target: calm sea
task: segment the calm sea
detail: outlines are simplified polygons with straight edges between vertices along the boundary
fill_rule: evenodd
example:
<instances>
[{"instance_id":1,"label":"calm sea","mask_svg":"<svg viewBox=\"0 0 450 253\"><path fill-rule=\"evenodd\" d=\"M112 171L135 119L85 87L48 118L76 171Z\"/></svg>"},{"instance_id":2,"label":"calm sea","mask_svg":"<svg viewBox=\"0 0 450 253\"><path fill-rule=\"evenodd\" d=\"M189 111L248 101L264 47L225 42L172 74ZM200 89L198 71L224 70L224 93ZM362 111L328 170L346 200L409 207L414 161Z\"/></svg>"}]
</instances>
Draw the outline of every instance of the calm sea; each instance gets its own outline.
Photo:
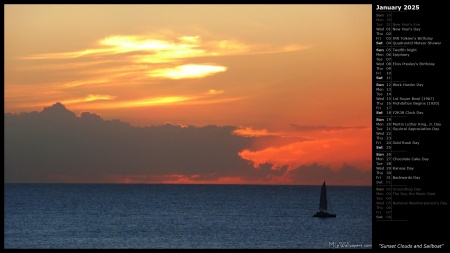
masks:
<instances>
[{"instance_id":1,"label":"calm sea","mask_svg":"<svg viewBox=\"0 0 450 253\"><path fill-rule=\"evenodd\" d=\"M258 248L279 249L296 248L301 249L339 247L370 247L372 240L372 216L371 187L359 187L327 186L328 194L333 211L337 214L336 218L321 219L312 217L319 206L320 186L266 186L244 185L125 185L103 184L4 184L4 248L54 248L75 249L96 248L148 249L166 248L183 249L207 248L232 249L254 249Z\"/></svg>"}]
</instances>

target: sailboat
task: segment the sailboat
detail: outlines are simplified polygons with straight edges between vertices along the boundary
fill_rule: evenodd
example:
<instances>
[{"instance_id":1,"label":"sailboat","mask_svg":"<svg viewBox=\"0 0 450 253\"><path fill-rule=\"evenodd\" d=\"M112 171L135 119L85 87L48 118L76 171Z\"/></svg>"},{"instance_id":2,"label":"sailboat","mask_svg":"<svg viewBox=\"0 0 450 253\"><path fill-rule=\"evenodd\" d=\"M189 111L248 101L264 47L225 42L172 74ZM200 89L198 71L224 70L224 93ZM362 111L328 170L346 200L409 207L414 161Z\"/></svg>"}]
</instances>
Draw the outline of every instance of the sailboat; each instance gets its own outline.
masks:
<instances>
[{"instance_id":1,"label":"sailboat","mask_svg":"<svg viewBox=\"0 0 450 253\"><path fill-rule=\"evenodd\" d=\"M326 218L335 218L336 216L337 215L329 212L328 211L328 203L326 189L326 185L324 180L322 187L321 186L321 191L319 207L319 211L315 214L314 213L313 217Z\"/></svg>"}]
</instances>

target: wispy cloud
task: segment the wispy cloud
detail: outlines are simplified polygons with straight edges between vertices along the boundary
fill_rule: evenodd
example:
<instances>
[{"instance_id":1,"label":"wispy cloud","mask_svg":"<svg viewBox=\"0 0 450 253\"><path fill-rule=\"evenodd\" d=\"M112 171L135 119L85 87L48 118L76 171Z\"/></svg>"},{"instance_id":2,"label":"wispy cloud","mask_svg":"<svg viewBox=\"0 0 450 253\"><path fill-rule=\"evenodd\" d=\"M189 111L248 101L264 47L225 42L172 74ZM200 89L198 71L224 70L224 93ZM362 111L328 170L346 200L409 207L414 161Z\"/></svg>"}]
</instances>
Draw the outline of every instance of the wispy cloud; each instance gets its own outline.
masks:
<instances>
[{"instance_id":1,"label":"wispy cloud","mask_svg":"<svg viewBox=\"0 0 450 253\"><path fill-rule=\"evenodd\" d=\"M234 134L245 137L252 137L271 136L279 136L283 134L283 133L268 132L270 131L266 129L255 129L251 127L242 127L233 131L233 135Z\"/></svg>"},{"instance_id":2,"label":"wispy cloud","mask_svg":"<svg viewBox=\"0 0 450 253\"><path fill-rule=\"evenodd\" d=\"M110 109L115 108L122 108L137 107L156 106L160 105L173 104L189 100L194 99L194 97L182 96L168 96L164 97L155 97L135 100L123 101L121 102L104 104L103 106L98 106L96 107L102 108L106 108Z\"/></svg>"},{"instance_id":3,"label":"wispy cloud","mask_svg":"<svg viewBox=\"0 0 450 253\"><path fill-rule=\"evenodd\" d=\"M74 99L70 100L63 100L62 103L66 104L70 104L84 102L88 102L100 100L112 100L116 98L115 96L105 95L100 95L88 94L88 96L81 98Z\"/></svg>"},{"instance_id":4,"label":"wispy cloud","mask_svg":"<svg viewBox=\"0 0 450 253\"><path fill-rule=\"evenodd\" d=\"M225 92L223 90L219 90L211 89L209 91L204 94L206 94L210 95L215 94L221 94Z\"/></svg>"},{"instance_id":5,"label":"wispy cloud","mask_svg":"<svg viewBox=\"0 0 450 253\"><path fill-rule=\"evenodd\" d=\"M106 83L109 81L105 80L90 80L88 81L74 81L63 84L63 87L66 88L71 88L86 85L102 83Z\"/></svg>"},{"instance_id":6,"label":"wispy cloud","mask_svg":"<svg viewBox=\"0 0 450 253\"><path fill-rule=\"evenodd\" d=\"M241 126L232 133L234 134L245 137L276 137L289 138L293 138L299 140L299 139L304 140L308 140L312 138L305 135L299 135L298 132L292 131L274 131L266 129L258 129L251 127L245 127Z\"/></svg>"},{"instance_id":7,"label":"wispy cloud","mask_svg":"<svg viewBox=\"0 0 450 253\"><path fill-rule=\"evenodd\" d=\"M235 101L243 98L241 97L216 97L216 96L224 93L223 90L220 92L207 92L195 95L187 95L165 96L151 97L135 99L125 100L105 101L101 101L93 105L95 108L108 109L126 108L141 107L162 106L177 105L203 105L219 103L225 103ZM83 102L87 102L87 97L86 100L73 100L76 101ZM83 108L83 105L74 107L78 109ZM99 100L103 97L97 97L97 100ZM106 96L102 98L106 100ZM90 103L89 106L93 106ZM71 101L69 99L69 104Z\"/></svg>"},{"instance_id":8,"label":"wispy cloud","mask_svg":"<svg viewBox=\"0 0 450 253\"><path fill-rule=\"evenodd\" d=\"M171 68L166 68L149 71L148 75L152 77L167 78L172 79L195 78L199 78L211 75L217 73L226 71L227 68L223 66L209 65L201 64L203 65L197 64L189 64L185 65L182 65Z\"/></svg>"},{"instance_id":9,"label":"wispy cloud","mask_svg":"<svg viewBox=\"0 0 450 253\"><path fill-rule=\"evenodd\" d=\"M209 75L220 72L226 71L227 67L218 65L214 63L206 64L200 64L186 63L192 58L218 56L250 54L258 54L279 52L300 50L309 48L309 46L301 45L290 45L279 47L275 47L264 45L252 45L230 39L224 40L213 40L203 41L199 35L189 36L180 36L167 38L159 34L152 35L120 35L110 36L102 39L97 42L97 47L78 51L32 55L22 58L30 60L78 60L78 58L88 58L90 61L82 64L88 65L99 63L122 61L122 67L124 63L128 65L154 64L146 71L142 71L152 77L168 77L173 79L177 79L208 76L201 74L195 74L199 72L203 73L206 71ZM79 67L81 62L74 61L69 63ZM172 65L165 68L159 67L158 64L169 64ZM71 66L64 63L66 68ZM117 59L118 54L122 57ZM58 61L58 66L62 63ZM50 67L48 63L46 67Z\"/></svg>"},{"instance_id":10,"label":"wispy cloud","mask_svg":"<svg viewBox=\"0 0 450 253\"><path fill-rule=\"evenodd\" d=\"M251 54L262 54L307 49L306 45L287 45L279 46L250 44L230 38L224 39L215 39L214 35L209 34L206 39L199 35L183 35L172 33L163 32L146 35L118 35L110 36L100 39L91 47L76 51L30 55L21 59L27 62L20 71L34 71L35 75L42 76L37 80L24 79L19 82L20 92L15 92L11 88L6 90L8 101L27 100L27 104L46 104L57 101L67 104L79 104L101 99L104 103L91 103L91 105L98 105L102 108L115 108L127 106L135 107L180 104L199 104L226 103L244 98L224 96L211 99L207 96L223 94L223 90L217 90L213 89L201 95L191 94L181 94L166 86L159 86L153 97L146 97L148 93L139 91L139 88L171 81L175 82L186 79L202 79L221 73L226 73L229 68L220 62L220 56L235 56ZM46 92L54 95L46 97L35 97L36 91L42 94ZM126 95L117 91L122 86L127 86ZM92 94L109 94L95 97Z\"/></svg>"},{"instance_id":11,"label":"wispy cloud","mask_svg":"<svg viewBox=\"0 0 450 253\"><path fill-rule=\"evenodd\" d=\"M232 39L203 41L199 35L180 36L173 38L165 38L157 33L153 35L120 35L110 36L102 39L97 42L97 48L86 49L78 51L43 54L37 54L24 57L24 59L66 59L93 56L103 56L135 52L132 58L134 62L159 63L175 62L179 59L184 59L197 57L248 54L258 54L280 52L302 50L310 48L312 46L294 44L276 47L265 45L251 45Z\"/></svg>"}]
</instances>

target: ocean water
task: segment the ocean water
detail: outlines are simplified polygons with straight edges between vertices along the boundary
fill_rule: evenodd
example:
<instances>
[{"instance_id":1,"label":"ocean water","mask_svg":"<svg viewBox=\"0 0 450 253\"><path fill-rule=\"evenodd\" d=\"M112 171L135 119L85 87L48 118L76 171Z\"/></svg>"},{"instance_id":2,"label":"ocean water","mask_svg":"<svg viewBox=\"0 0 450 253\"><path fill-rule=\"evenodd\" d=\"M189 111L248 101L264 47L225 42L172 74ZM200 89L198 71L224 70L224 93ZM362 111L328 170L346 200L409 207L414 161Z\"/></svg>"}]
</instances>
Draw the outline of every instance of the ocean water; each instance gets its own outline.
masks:
<instances>
[{"instance_id":1,"label":"ocean water","mask_svg":"<svg viewBox=\"0 0 450 253\"><path fill-rule=\"evenodd\" d=\"M327 186L329 200L337 217L324 219L312 217L319 206L320 186L274 186L240 185L138 185L92 184L4 184L4 248L24 248L93 249L105 248L136 249L286 249L294 248L299 249L341 247L369 248L372 241L372 214L371 187L341 186Z\"/></svg>"}]
</instances>

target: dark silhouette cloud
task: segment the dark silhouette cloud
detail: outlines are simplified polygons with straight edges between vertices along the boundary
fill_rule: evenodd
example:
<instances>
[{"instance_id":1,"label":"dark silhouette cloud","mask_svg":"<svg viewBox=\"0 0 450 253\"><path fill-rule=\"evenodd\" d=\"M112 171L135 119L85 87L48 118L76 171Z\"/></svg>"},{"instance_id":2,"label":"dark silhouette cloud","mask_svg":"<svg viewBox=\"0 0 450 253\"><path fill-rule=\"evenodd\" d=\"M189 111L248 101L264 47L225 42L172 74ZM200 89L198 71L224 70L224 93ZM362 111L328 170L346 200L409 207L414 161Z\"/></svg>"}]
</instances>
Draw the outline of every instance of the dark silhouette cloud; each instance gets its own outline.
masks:
<instances>
[{"instance_id":1,"label":"dark silhouette cloud","mask_svg":"<svg viewBox=\"0 0 450 253\"><path fill-rule=\"evenodd\" d=\"M339 183L358 184L363 181L370 185L371 172L360 171L346 164L338 171L334 171L329 168L314 164L310 166L301 166L293 170L288 170L288 166L275 166L270 163L261 164L255 169L253 162L242 158L237 154L242 150L250 148L258 137L246 137L232 134L239 127L210 125L202 127L189 126L185 127L168 123L163 125L144 127L137 127L118 120L105 120L95 113L84 112L77 116L59 102L38 112L29 112L17 114L5 113L5 147L4 182L38 182L75 182L98 183L128 182L133 183L157 183L180 180L180 182L213 182L219 179L238 178L244 182L288 182L290 181L276 180L287 176L291 182L303 184L320 184L323 179L330 178Z\"/></svg>"},{"instance_id":2,"label":"dark silhouette cloud","mask_svg":"<svg viewBox=\"0 0 450 253\"><path fill-rule=\"evenodd\" d=\"M320 185L325 179L329 184L356 185L370 185L372 181L372 171L360 170L345 163L340 169L334 170L327 166L320 165L316 163L314 163L310 165L303 165L289 171L288 175L294 183L303 184L311 184Z\"/></svg>"},{"instance_id":3,"label":"dark silhouette cloud","mask_svg":"<svg viewBox=\"0 0 450 253\"><path fill-rule=\"evenodd\" d=\"M340 126L336 126L316 125L304 125L294 124L290 124L290 126L299 131L313 131L317 130L322 131L334 131L338 130L357 129L364 129L368 127L364 126L346 126L348 127Z\"/></svg>"},{"instance_id":4,"label":"dark silhouette cloud","mask_svg":"<svg viewBox=\"0 0 450 253\"><path fill-rule=\"evenodd\" d=\"M238 152L250 145L252 138L246 138L231 134L237 127L212 125L201 127L190 126L186 127L169 124L146 127L135 127L119 120L104 120L98 115L84 111L78 118L73 112L66 109L64 105L57 103L52 106L46 107L40 112L22 113L18 115L5 113L5 182L48 182L64 180L95 182L107 177L124 175L142 177L138 175L151 175L155 176L172 175L200 176L211 180L226 176L234 176L260 174L251 164L239 157Z\"/></svg>"}]
</instances>

